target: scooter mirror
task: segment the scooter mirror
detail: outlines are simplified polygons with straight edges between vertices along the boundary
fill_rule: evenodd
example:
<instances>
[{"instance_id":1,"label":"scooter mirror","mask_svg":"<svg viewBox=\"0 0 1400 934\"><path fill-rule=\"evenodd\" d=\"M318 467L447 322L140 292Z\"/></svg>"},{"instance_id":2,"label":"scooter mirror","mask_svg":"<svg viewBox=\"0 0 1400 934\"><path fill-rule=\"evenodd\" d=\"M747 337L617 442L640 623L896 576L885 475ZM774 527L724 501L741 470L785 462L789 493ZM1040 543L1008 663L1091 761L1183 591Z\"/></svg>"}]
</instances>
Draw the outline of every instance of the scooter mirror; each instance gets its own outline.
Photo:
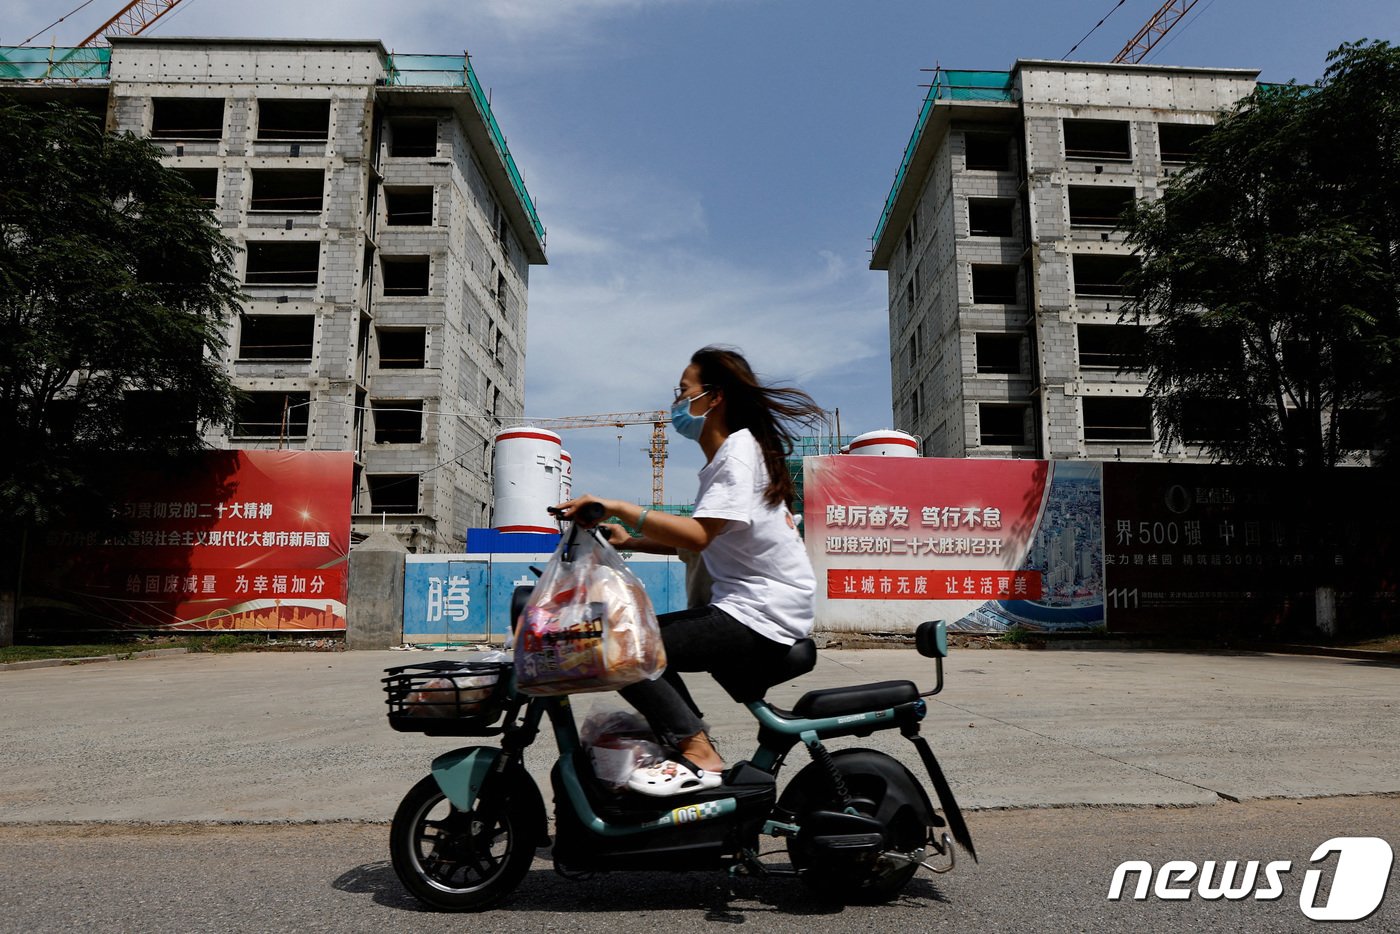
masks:
<instances>
[{"instance_id":1,"label":"scooter mirror","mask_svg":"<svg viewBox=\"0 0 1400 934\"><path fill-rule=\"evenodd\" d=\"M946 658L948 653L947 631L945 622L940 620L924 622L916 629L915 640L917 651L923 656L933 658Z\"/></svg>"}]
</instances>

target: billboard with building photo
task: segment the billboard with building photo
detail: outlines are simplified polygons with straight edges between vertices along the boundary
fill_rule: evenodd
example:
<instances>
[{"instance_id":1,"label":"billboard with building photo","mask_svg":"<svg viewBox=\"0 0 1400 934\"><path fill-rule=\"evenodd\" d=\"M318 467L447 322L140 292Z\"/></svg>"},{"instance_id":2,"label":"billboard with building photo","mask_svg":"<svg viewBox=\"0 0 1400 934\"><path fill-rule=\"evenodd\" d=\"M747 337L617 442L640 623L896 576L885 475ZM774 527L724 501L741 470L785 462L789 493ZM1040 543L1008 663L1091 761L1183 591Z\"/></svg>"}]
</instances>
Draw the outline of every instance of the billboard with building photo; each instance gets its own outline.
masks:
<instances>
[{"instance_id":1,"label":"billboard with building photo","mask_svg":"<svg viewBox=\"0 0 1400 934\"><path fill-rule=\"evenodd\" d=\"M828 631L908 632L927 619L944 619L952 631L1001 632L1015 626L1051 630L1085 629L1104 625L1101 496L1101 469L1098 463L840 456L806 458L804 533L818 582L817 628Z\"/></svg>"},{"instance_id":2,"label":"billboard with building photo","mask_svg":"<svg viewBox=\"0 0 1400 934\"><path fill-rule=\"evenodd\" d=\"M210 451L177 460L115 464L109 476L111 515L74 517L38 542L28 562L19 630L306 631L344 631L354 456L347 452L252 451Z\"/></svg>"}]
</instances>

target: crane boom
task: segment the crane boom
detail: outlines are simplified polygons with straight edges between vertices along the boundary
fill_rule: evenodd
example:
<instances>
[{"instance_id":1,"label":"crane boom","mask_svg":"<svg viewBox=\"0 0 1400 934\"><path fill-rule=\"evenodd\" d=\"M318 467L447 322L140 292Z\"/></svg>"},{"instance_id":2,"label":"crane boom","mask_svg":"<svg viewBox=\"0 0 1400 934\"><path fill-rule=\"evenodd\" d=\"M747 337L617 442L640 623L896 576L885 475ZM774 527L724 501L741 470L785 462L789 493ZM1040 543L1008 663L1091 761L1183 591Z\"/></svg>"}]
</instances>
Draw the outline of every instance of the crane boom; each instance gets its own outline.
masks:
<instances>
[{"instance_id":1,"label":"crane boom","mask_svg":"<svg viewBox=\"0 0 1400 934\"><path fill-rule=\"evenodd\" d=\"M665 428L671 419L668 411L657 410L620 413L612 413L531 420L531 426L554 430L606 427L621 427L645 424L652 425L651 443L648 452L652 465L652 508L664 505L664 467L667 454Z\"/></svg>"},{"instance_id":2,"label":"crane boom","mask_svg":"<svg viewBox=\"0 0 1400 934\"><path fill-rule=\"evenodd\" d=\"M102 44L111 36L133 36L138 35L178 5L182 0L132 0L80 44L79 48Z\"/></svg>"},{"instance_id":3,"label":"crane boom","mask_svg":"<svg viewBox=\"0 0 1400 934\"><path fill-rule=\"evenodd\" d=\"M1111 61L1115 63L1138 64L1151 50L1196 4L1199 0L1167 0L1138 32Z\"/></svg>"}]
</instances>

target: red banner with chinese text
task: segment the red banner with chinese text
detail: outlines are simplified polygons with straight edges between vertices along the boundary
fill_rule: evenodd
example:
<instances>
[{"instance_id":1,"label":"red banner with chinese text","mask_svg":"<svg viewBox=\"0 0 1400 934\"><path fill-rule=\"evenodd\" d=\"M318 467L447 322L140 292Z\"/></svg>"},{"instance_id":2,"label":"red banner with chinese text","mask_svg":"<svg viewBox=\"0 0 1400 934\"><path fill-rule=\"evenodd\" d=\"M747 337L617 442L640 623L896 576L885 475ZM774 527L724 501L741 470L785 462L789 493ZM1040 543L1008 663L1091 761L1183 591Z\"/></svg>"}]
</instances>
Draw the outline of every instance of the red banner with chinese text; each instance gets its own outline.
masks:
<instances>
[{"instance_id":1,"label":"red banner with chinese text","mask_svg":"<svg viewBox=\"0 0 1400 934\"><path fill-rule=\"evenodd\" d=\"M52 531L31 563L32 588L20 627L65 626L159 630L327 631L344 629L354 456L343 452L260 451L215 451L163 463L160 468L115 466L109 493L114 514L107 520Z\"/></svg>"}]
</instances>

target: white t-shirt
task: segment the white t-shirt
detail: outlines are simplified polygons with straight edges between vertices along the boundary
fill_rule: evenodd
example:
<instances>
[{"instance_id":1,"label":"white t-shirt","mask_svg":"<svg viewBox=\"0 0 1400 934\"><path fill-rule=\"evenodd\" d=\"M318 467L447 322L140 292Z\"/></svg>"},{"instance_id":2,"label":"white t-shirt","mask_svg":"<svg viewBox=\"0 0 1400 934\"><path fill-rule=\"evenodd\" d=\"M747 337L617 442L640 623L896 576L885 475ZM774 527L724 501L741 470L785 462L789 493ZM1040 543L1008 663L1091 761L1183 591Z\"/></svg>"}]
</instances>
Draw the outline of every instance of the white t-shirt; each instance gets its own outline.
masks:
<instances>
[{"instance_id":1,"label":"white t-shirt","mask_svg":"<svg viewBox=\"0 0 1400 934\"><path fill-rule=\"evenodd\" d=\"M707 465L699 471L700 483L693 517L726 519L726 525L701 554L713 580L712 603L739 621L775 642L790 644L811 634L814 615L815 576L793 518L785 503L773 507L763 500L769 476L758 443L750 431L745 428L730 435Z\"/></svg>"}]
</instances>

